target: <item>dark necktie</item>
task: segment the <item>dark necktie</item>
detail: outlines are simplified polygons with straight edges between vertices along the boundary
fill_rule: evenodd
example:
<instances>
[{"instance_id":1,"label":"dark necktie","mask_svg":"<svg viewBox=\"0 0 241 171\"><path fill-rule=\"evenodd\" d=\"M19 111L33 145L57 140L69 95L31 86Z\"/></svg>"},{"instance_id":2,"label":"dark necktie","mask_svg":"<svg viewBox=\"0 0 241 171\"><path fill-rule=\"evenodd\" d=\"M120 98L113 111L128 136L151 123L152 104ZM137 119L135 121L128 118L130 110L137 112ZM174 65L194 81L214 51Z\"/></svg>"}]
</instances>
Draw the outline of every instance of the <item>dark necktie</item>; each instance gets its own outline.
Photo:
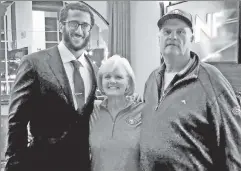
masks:
<instances>
[{"instance_id":1,"label":"dark necktie","mask_svg":"<svg viewBox=\"0 0 241 171\"><path fill-rule=\"evenodd\" d=\"M83 78L82 78L80 73L79 70L80 67L84 67L83 66L78 60L74 60L70 62L73 64L74 69L73 76L74 88L74 92L77 104L78 108L77 106L78 111L80 111L84 105L85 103L85 90Z\"/></svg>"}]
</instances>

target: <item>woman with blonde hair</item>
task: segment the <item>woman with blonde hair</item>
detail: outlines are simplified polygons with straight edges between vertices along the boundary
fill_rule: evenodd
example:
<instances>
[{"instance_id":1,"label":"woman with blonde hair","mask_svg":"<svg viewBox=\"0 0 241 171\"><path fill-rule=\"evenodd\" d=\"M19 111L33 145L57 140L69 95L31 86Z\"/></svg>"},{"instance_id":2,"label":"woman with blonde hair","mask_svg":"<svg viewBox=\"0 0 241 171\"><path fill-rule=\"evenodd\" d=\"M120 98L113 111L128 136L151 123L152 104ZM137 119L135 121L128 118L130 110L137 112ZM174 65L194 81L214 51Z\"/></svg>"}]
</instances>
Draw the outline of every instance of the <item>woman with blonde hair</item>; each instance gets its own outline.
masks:
<instances>
[{"instance_id":1,"label":"woman with blonde hair","mask_svg":"<svg viewBox=\"0 0 241 171\"><path fill-rule=\"evenodd\" d=\"M135 78L134 73L128 61L125 58L115 55L105 61L100 68L97 75L97 82L99 90L105 95L105 99L102 101L96 101L93 113L90 119L90 145L91 149L92 171L136 171L140 170L139 165L139 143L141 119L141 111L143 107L143 102L135 102L126 96L132 96L135 90Z\"/></svg>"}]
</instances>

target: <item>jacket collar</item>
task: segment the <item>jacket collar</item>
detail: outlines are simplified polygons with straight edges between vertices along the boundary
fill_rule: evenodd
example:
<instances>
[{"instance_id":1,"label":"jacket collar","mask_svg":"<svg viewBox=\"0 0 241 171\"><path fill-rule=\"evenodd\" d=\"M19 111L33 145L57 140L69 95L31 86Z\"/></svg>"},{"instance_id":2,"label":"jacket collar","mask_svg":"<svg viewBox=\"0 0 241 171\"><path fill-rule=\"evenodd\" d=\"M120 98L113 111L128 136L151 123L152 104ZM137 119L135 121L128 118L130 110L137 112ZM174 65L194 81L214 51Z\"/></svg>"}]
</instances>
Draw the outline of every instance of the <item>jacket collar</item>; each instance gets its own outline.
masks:
<instances>
[{"instance_id":1,"label":"jacket collar","mask_svg":"<svg viewBox=\"0 0 241 171\"><path fill-rule=\"evenodd\" d=\"M107 107L108 102L108 98L106 96L104 99L100 104L100 106L104 107L104 108L108 109L108 105ZM125 109L132 105L134 102L133 100L129 100L127 105L126 105Z\"/></svg>"},{"instance_id":2,"label":"jacket collar","mask_svg":"<svg viewBox=\"0 0 241 171\"><path fill-rule=\"evenodd\" d=\"M63 61L62 62L61 58L57 45L53 47L52 47L47 50L49 57L47 62L49 66L59 83L60 87L66 96L70 103L74 106L74 104L73 99L69 82L66 72L64 68Z\"/></svg>"},{"instance_id":3,"label":"jacket collar","mask_svg":"<svg viewBox=\"0 0 241 171\"><path fill-rule=\"evenodd\" d=\"M198 78L199 69L200 65L200 60L197 54L191 51L190 54L192 61L192 63L185 67L182 71L177 74L179 78L187 79L192 78ZM163 76L164 72L165 72L166 66L164 62L163 62L157 71L156 75L160 74L159 75Z\"/></svg>"}]
</instances>

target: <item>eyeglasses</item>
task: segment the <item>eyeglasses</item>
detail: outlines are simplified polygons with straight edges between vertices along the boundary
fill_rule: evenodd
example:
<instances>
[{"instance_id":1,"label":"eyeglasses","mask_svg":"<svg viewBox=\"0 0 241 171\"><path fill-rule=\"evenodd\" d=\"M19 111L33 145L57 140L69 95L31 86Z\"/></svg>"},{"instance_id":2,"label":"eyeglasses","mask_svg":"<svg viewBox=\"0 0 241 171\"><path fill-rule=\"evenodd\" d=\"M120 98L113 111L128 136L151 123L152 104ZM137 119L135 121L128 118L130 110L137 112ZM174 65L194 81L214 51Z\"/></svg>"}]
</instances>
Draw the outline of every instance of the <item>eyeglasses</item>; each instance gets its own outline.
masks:
<instances>
[{"instance_id":1,"label":"eyeglasses","mask_svg":"<svg viewBox=\"0 0 241 171\"><path fill-rule=\"evenodd\" d=\"M84 31L88 32L91 30L92 26L89 24L85 22L81 23L78 23L77 21L71 20L73 21L64 21L64 23L67 23L70 29L77 30L80 25L82 27L80 28Z\"/></svg>"}]
</instances>

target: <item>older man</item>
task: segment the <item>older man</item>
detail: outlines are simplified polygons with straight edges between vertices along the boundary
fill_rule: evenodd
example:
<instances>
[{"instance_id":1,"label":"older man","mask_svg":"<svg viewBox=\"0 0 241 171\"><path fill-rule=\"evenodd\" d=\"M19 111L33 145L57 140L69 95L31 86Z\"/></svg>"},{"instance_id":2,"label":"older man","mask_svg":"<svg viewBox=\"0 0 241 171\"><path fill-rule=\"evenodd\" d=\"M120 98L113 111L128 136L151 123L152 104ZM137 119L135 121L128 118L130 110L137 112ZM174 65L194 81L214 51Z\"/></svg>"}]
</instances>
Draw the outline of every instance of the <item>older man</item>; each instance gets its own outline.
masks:
<instances>
[{"instance_id":1,"label":"older man","mask_svg":"<svg viewBox=\"0 0 241 171\"><path fill-rule=\"evenodd\" d=\"M234 92L230 84L217 68L211 65L201 62L196 54L189 49L194 39L191 15L179 10L174 10L163 16L158 22L159 32L159 42L164 62L158 69L152 72L147 81L145 87L144 99L146 103L143 112L142 128L140 145L141 151L141 165L143 170L148 171L170 170L174 171L212 171L216 170L223 171L241 171L241 116L240 107Z\"/></svg>"}]
</instances>

